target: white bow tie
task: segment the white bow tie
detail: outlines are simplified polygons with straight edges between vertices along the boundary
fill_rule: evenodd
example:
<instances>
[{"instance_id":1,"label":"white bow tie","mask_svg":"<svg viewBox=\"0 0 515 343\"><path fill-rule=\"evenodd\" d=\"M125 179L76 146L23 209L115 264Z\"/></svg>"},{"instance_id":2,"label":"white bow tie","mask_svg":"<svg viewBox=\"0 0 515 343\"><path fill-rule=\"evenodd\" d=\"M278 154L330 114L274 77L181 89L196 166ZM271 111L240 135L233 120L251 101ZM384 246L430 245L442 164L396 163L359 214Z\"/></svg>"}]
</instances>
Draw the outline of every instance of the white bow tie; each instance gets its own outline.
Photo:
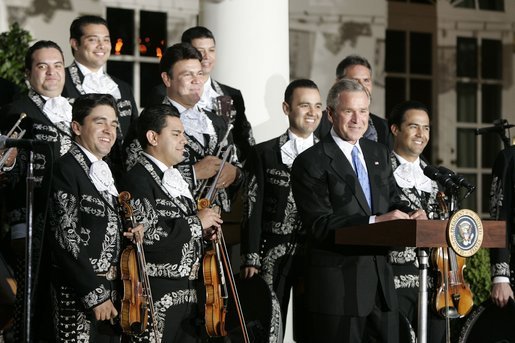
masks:
<instances>
[{"instance_id":1,"label":"white bow tie","mask_svg":"<svg viewBox=\"0 0 515 343\"><path fill-rule=\"evenodd\" d=\"M50 98L45 102L43 107L43 111L52 123L62 122L71 123L72 115L72 107L69 103L67 99L61 96Z\"/></svg>"},{"instance_id":2,"label":"white bow tie","mask_svg":"<svg viewBox=\"0 0 515 343\"><path fill-rule=\"evenodd\" d=\"M204 139L204 134L212 135L216 133L215 132L213 125L211 121L206 114L200 111L195 108L191 108L181 113L180 117L182 124L183 122L185 132L189 135L195 137L200 143L205 144Z\"/></svg>"},{"instance_id":3,"label":"white bow tie","mask_svg":"<svg viewBox=\"0 0 515 343\"><path fill-rule=\"evenodd\" d=\"M188 185L178 170L174 168L170 168L164 171L162 180L162 184L172 197L185 196L193 200L193 198Z\"/></svg>"},{"instance_id":4,"label":"white bow tie","mask_svg":"<svg viewBox=\"0 0 515 343\"><path fill-rule=\"evenodd\" d=\"M114 184L114 180L110 169L106 162L100 160L92 163L90 167L89 175L96 189L100 192L108 191L112 196L118 196L118 192Z\"/></svg>"},{"instance_id":5,"label":"white bow tie","mask_svg":"<svg viewBox=\"0 0 515 343\"><path fill-rule=\"evenodd\" d=\"M288 166L292 165L295 158L301 153L313 145L313 137L311 136L305 139L299 138L291 139L284 144L281 148L281 154L282 162Z\"/></svg>"},{"instance_id":6,"label":"white bow tie","mask_svg":"<svg viewBox=\"0 0 515 343\"><path fill-rule=\"evenodd\" d=\"M105 74L90 73L85 75L84 80L82 84L84 91L88 94L93 93L110 94L117 99L121 99L121 94L117 83L114 82L109 76Z\"/></svg>"},{"instance_id":7,"label":"white bow tie","mask_svg":"<svg viewBox=\"0 0 515 343\"><path fill-rule=\"evenodd\" d=\"M415 187L417 190L426 192L431 193L432 189L432 185L431 181L423 172L420 165L411 163L403 163L396 168L393 174L399 187L404 188L411 188Z\"/></svg>"}]
</instances>

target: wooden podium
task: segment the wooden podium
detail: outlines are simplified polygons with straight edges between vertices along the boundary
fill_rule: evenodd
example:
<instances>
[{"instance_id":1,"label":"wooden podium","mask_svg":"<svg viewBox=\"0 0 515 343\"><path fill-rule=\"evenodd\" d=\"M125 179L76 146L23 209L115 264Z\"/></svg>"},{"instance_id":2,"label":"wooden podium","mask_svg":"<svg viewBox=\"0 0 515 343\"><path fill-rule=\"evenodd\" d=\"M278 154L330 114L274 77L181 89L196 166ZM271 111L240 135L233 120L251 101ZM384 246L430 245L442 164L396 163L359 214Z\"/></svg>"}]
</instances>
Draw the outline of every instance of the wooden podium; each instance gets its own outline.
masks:
<instances>
[{"instance_id":1,"label":"wooden podium","mask_svg":"<svg viewBox=\"0 0 515 343\"><path fill-rule=\"evenodd\" d=\"M408 220L397 220L343 228L335 231L335 243L345 245L395 246L397 247L402 246L426 248L431 247L448 247L446 235L447 220ZM501 248L506 246L506 225L505 221L494 221L482 220L483 230L483 240L482 247L487 248Z\"/></svg>"},{"instance_id":2,"label":"wooden podium","mask_svg":"<svg viewBox=\"0 0 515 343\"><path fill-rule=\"evenodd\" d=\"M446 232L448 220L394 220L385 222L342 228L335 231L335 243L345 245L385 246L390 247L398 247L402 246L422 248L443 247L448 247ZM428 295L426 287L427 283L427 277L428 255L426 249L417 249L417 255L419 263L419 278L421 287L419 289L418 328L417 343L427 343L427 319ZM485 248L501 248L506 246L506 221L488 221L484 220L482 224L483 228L483 241L481 246Z\"/></svg>"}]
</instances>

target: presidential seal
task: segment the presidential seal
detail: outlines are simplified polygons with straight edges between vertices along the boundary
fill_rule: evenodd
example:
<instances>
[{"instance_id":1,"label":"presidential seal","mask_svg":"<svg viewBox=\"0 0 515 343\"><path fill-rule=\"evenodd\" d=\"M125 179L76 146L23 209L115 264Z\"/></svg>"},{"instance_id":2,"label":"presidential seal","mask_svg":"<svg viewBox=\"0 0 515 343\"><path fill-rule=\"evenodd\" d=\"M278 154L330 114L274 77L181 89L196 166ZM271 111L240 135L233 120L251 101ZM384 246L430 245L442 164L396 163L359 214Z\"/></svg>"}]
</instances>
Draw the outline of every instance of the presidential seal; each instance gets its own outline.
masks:
<instances>
[{"instance_id":1,"label":"presidential seal","mask_svg":"<svg viewBox=\"0 0 515 343\"><path fill-rule=\"evenodd\" d=\"M465 257L469 257L475 254L480 249L483 239L483 228L482 223L478 215L472 211L465 208L454 213L448 221L447 232L447 237L449 245L458 255Z\"/></svg>"}]
</instances>

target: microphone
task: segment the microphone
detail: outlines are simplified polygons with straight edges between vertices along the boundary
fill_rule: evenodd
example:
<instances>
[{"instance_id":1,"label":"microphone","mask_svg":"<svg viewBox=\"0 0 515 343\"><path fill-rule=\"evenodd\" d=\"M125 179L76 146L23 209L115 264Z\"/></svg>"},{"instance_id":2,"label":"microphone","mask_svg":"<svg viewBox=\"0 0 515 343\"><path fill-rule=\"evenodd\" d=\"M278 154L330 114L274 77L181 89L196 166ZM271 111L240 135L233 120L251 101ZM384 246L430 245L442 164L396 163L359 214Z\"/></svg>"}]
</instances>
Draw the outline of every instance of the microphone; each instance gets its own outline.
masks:
<instances>
[{"instance_id":1,"label":"microphone","mask_svg":"<svg viewBox=\"0 0 515 343\"><path fill-rule=\"evenodd\" d=\"M472 184L463 177L462 175L456 174L451 170L445 167L439 165L438 169L440 173L449 175L453 182L459 186L464 187L471 193L472 192L476 189L476 186Z\"/></svg>"},{"instance_id":2,"label":"microphone","mask_svg":"<svg viewBox=\"0 0 515 343\"><path fill-rule=\"evenodd\" d=\"M45 141L29 139L11 139L6 136L2 135L0 135L0 149L10 148L12 147L29 149L29 150L33 148L38 145L49 144L49 142Z\"/></svg>"},{"instance_id":3,"label":"microphone","mask_svg":"<svg viewBox=\"0 0 515 343\"><path fill-rule=\"evenodd\" d=\"M510 128L515 127L515 125L509 124L508 124L507 120L502 120L498 119L493 122L494 126L476 129L475 131L477 136L478 135L482 135L482 134L494 132L495 133L499 132L503 132L505 129L509 129Z\"/></svg>"},{"instance_id":4,"label":"microphone","mask_svg":"<svg viewBox=\"0 0 515 343\"><path fill-rule=\"evenodd\" d=\"M462 176L458 174L456 174L451 170L445 167L439 165L438 169L440 173L448 175L454 183L460 187L464 187L467 189L467 193L464 195L463 199L467 198L476 188L476 186L472 184L468 181Z\"/></svg>"},{"instance_id":5,"label":"microphone","mask_svg":"<svg viewBox=\"0 0 515 343\"><path fill-rule=\"evenodd\" d=\"M454 190L458 190L459 186L453 182L453 181L449 175L443 174L436 168L432 166L428 165L423 170L424 174L432 180L436 181L442 185L445 189Z\"/></svg>"}]
</instances>

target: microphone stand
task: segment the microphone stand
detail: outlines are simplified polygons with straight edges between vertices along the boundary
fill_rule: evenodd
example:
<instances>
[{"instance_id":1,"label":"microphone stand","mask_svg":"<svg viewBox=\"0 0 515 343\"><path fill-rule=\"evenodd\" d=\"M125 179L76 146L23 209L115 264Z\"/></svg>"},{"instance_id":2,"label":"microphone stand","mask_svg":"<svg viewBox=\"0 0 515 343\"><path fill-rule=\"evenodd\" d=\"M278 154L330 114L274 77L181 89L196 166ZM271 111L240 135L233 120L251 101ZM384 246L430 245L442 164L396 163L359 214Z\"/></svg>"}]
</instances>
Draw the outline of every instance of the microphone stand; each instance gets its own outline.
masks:
<instances>
[{"instance_id":1,"label":"microphone stand","mask_svg":"<svg viewBox=\"0 0 515 343\"><path fill-rule=\"evenodd\" d=\"M26 182L27 187L26 196L26 218L27 228L25 256L25 282L24 305L24 342L28 343L32 342L31 332L32 294L32 245L33 223L33 213L34 191L35 180L34 179L34 155L33 151L30 151Z\"/></svg>"},{"instance_id":2,"label":"microphone stand","mask_svg":"<svg viewBox=\"0 0 515 343\"><path fill-rule=\"evenodd\" d=\"M419 287L418 300L419 304L418 309L418 318L417 343L427 343L427 317L428 301L427 280L427 276L429 265L429 257L427 249L423 248L417 248L417 256L419 264Z\"/></svg>"}]
</instances>

